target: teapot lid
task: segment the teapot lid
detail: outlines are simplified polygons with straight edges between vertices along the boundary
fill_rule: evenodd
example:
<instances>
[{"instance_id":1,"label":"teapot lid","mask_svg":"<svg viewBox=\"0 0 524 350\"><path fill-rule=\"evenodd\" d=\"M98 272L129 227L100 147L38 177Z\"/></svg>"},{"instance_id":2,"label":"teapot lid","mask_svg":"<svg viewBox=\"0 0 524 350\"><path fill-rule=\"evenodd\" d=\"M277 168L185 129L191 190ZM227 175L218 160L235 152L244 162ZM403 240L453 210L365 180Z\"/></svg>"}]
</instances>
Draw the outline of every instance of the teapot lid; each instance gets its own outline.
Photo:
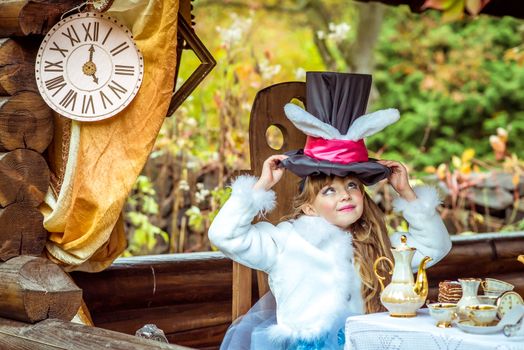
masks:
<instances>
[{"instance_id":1,"label":"teapot lid","mask_svg":"<svg viewBox=\"0 0 524 350\"><path fill-rule=\"evenodd\" d=\"M401 239L401 243L400 246L394 248L391 250L398 251L412 251L417 249L413 247L409 247L407 244L407 239L406 235L402 235L400 241Z\"/></svg>"}]
</instances>

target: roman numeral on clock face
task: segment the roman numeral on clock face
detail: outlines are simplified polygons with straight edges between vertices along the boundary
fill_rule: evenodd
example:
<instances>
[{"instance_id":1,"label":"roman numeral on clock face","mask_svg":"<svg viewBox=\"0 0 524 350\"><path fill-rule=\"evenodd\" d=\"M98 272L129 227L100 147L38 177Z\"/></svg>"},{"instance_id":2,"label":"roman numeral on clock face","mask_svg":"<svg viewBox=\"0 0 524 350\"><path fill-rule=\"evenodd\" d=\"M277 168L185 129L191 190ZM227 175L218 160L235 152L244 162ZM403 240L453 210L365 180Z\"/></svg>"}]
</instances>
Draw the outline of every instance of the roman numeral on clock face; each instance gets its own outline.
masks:
<instances>
[{"instance_id":1,"label":"roman numeral on clock face","mask_svg":"<svg viewBox=\"0 0 524 350\"><path fill-rule=\"evenodd\" d=\"M108 104L113 105L113 104L110 99L106 96L102 90L99 91L100 95L104 108L105 109L107 109L106 100Z\"/></svg>"},{"instance_id":2,"label":"roman numeral on clock face","mask_svg":"<svg viewBox=\"0 0 524 350\"><path fill-rule=\"evenodd\" d=\"M93 100L93 96L91 95L88 96L86 95L83 96L82 109L82 114L87 114L90 107L91 109L91 113L94 114L95 114L95 110Z\"/></svg>"},{"instance_id":3,"label":"roman numeral on clock face","mask_svg":"<svg viewBox=\"0 0 524 350\"><path fill-rule=\"evenodd\" d=\"M98 41L99 29L99 22L91 22L86 25L85 23L81 23L85 33L84 37L84 41ZM93 27L91 30L91 26Z\"/></svg>"},{"instance_id":4,"label":"roman numeral on clock face","mask_svg":"<svg viewBox=\"0 0 524 350\"><path fill-rule=\"evenodd\" d=\"M113 29L112 27L111 27L106 34L102 42L102 45L104 45L109 36Z\"/></svg>"},{"instance_id":5,"label":"roman numeral on clock face","mask_svg":"<svg viewBox=\"0 0 524 350\"><path fill-rule=\"evenodd\" d=\"M57 43L53 41L53 47L48 48L51 50L60 52L60 53L65 59L66 55L65 53L69 52L68 51L67 49L63 49L60 47L59 47Z\"/></svg>"},{"instance_id":6,"label":"roman numeral on clock face","mask_svg":"<svg viewBox=\"0 0 524 350\"><path fill-rule=\"evenodd\" d=\"M52 96L54 97L66 84L63 74L54 78L45 81L45 85L46 87L49 91L56 90L53 94Z\"/></svg>"},{"instance_id":7,"label":"roman numeral on clock face","mask_svg":"<svg viewBox=\"0 0 524 350\"><path fill-rule=\"evenodd\" d=\"M126 75L133 76L135 67L134 66L120 65L115 65L115 74L118 75Z\"/></svg>"},{"instance_id":8,"label":"roman numeral on clock face","mask_svg":"<svg viewBox=\"0 0 524 350\"><path fill-rule=\"evenodd\" d=\"M66 107L67 109L69 105L72 104L71 111L74 111L76 102L77 94L77 92L71 89L68 92L60 102L60 105L65 109Z\"/></svg>"},{"instance_id":9,"label":"roman numeral on clock face","mask_svg":"<svg viewBox=\"0 0 524 350\"><path fill-rule=\"evenodd\" d=\"M80 43L80 40L73 25L72 25L67 28L67 34L64 32L60 33L69 39L72 47L73 46L74 48L75 43Z\"/></svg>"},{"instance_id":10,"label":"roman numeral on clock face","mask_svg":"<svg viewBox=\"0 0 524 350\"><path fill-rule=\"evenodd\" d=\"M129 48L129 45L125 42L122 43L114 48L110 51L113 56L115 56Z\"/></svg>"},{"instance_id":11,"label":"roman numeral on clock face","mask_svg":"<svg viewBox=\"0 0 524 350\"><path fill-rule=\"evenodd\" d=\"M44 71L47 72L63 72L63 67L62 65L63 61L53 62L47 61L47 60L43 63L45 64Z\"/></svg>"},{"instance_id":12,"label":"roman numeral on clock face","mask_svg":"<svg viewBox=\"0 0 524 350\"><path fill-rule=\"evenodd\" d=\"M111 81L108 85L108 86L118 98L119 99L121 99L121 96L118 94L120 93L125 94L127 91L128 90L113 80L111 80Z\"/></svg>"}]
</instances>

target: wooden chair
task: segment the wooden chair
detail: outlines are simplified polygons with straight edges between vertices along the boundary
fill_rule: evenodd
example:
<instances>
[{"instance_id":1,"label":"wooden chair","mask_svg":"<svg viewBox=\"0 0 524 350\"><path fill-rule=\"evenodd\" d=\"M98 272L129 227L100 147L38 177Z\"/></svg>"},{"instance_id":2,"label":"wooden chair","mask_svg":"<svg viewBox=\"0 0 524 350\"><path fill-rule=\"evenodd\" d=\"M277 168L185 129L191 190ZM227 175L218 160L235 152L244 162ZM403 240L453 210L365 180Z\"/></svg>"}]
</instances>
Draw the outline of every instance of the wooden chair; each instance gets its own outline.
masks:
<instances>
[{"instance_id":1,"label":"wooden chair","mask_svg":"<svg viewBox=\"0 0 524 350\"><path fill-rule=\"evenodd\" d=\"M271 155L283 153L287 151L302 148L305 143L306 136L300 131L286 118L283 108L285 104L296 98L306 104L306 86L304 82L286 82L270 86L258 92L255 98L251 112L249 130L250 150L251 170L242 173L260 176L264 160ZM233 284L232 321L248 311L252 305L252 270L235 262L233 262ZM277 195L277 206L265 219L276 225L282 216L288 213L291 207L291 202L298 186L299 178L287 171L283 178L273 189ZM274 149L269 146L266 136L267 130L271 125L279 128L283 136L283 146L279 149ZM266 273L257 271L258 291L260 296L264 295L269 289Z\"/></svg>"}]
</instances>

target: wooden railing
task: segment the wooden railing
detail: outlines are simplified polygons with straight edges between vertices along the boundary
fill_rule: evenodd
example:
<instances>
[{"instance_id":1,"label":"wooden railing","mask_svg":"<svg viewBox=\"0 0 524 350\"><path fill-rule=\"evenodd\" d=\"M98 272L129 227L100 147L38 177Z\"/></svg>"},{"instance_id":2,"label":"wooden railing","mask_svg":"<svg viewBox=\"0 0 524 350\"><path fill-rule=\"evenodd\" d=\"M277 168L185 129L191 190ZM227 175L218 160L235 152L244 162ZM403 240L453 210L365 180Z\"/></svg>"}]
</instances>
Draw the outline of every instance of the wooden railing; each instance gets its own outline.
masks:
<instances>
[{"instance_id":1,"label":"wooden railing","mask_svg":"<svg viewBox=\"0 0 524 350\"><path fill-rule=\"evenodd\" d=\"M96 326L125 333L132 334L146 323L153 323L163 330L170 342L194 348L207 349L216 349L231 321L232 273L232 261L217 252L151 256L117 259L113 265L105 271L95 274L82 273L76 272L71 275L84 292L84 299L90 311ZM514 284L518 293L524 296L524 264L517 261L517 255L524 253L524 232L511 233L481 234L465 237L453 236L453 248L449 255L438 264L427 271L430 282L430 299L435 301L438 291L438 282L447 279L455 280L460 277L492 277L501 279ZM257 288L253 285L253 293L257 297Z\"/></svg>"}]
</instances>

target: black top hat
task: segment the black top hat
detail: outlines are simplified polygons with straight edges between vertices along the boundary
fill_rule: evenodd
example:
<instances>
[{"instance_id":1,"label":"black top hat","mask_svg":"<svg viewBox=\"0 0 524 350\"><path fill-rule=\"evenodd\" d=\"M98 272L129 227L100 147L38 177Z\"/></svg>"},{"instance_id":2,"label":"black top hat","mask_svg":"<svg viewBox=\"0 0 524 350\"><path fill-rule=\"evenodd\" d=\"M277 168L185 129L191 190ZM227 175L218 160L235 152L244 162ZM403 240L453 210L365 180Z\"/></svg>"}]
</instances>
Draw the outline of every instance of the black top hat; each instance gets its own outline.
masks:
<instances>
[{"instance_id":1,"label":"black top hat","mask_svg":"<svg viewBox=\"0 0 524 350\"><path fill-rule=\"evenodd\" d=\"M366 185L371 185L389 176L390 169L369 158L363 139L382 130L399 119L399 112L395 109L385 109L364 116L371 88L371 75L327 72L307 72L306 77L307 103L307 111L293 104L286 104L284 108L286 115L296 127L307 135L306 145L303 149L287 152L288 157L281 162L282 166L288 169L300 177L323 174L343 177L351 175L356 177Z\"/></svg>"}]
</instances>

